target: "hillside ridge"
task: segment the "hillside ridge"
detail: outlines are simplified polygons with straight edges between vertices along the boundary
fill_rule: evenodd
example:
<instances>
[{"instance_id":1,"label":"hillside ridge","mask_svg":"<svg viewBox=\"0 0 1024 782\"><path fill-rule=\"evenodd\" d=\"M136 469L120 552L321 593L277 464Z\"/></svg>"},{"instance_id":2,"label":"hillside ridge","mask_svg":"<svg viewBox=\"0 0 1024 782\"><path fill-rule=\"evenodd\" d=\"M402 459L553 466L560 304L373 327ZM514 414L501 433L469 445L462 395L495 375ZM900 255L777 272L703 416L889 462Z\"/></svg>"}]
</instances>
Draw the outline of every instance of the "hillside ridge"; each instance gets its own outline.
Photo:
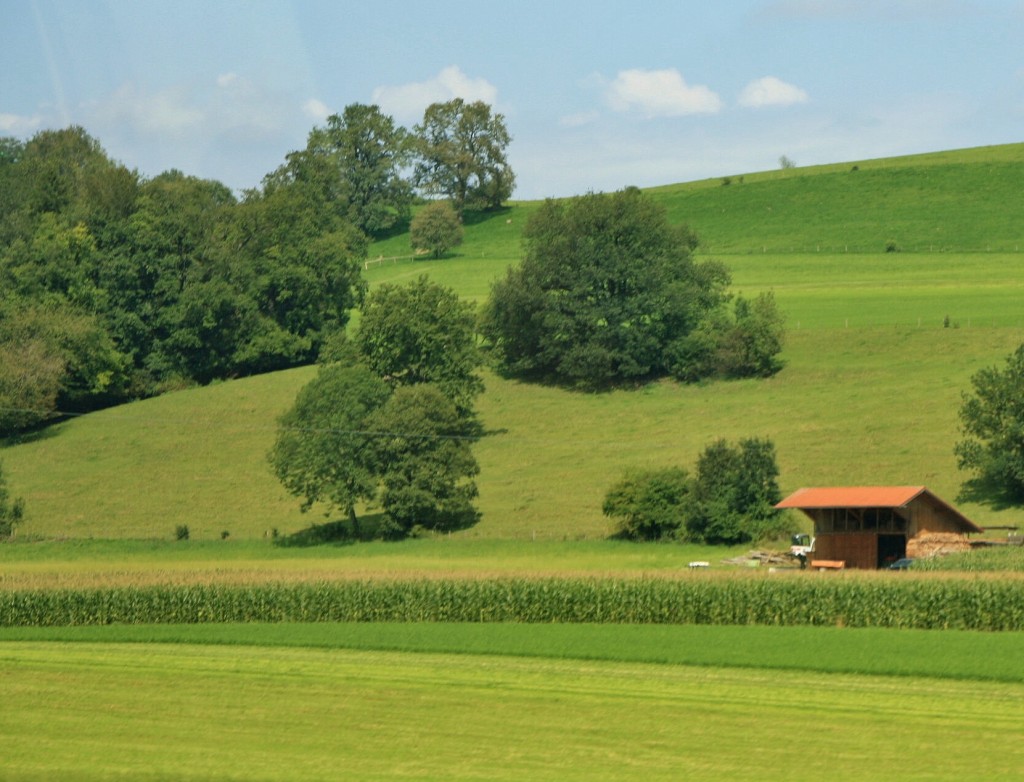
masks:
<instances>
[{"instance_id":1,"label":"hillside ridge","mask_svg":"<svg viewBox=\"0 0 1024 782\"><path fill-rule=\"evenodd\" d=\"M688 386L667 383L591 396L488 376L479 410L491 435L479 443L481 524L461 534L467 537L567 540L606 537L609 527L600 510L603 493L628 467L691 466L702 447L720 437L765 436L776 441L783 489L823 483L923 484L952 501L960 481L953 456L959 399L974 372L997 363L1024 339L1024 255L1013 248L1024 230L1018 188L1024 177L1024 144L903 158L899 164L799 168L714 186L678 186L651 190L676 220L689 222L705 239L704 252L721 253L733 272L734 288L746 294L771 288L788 320L784 370L774 379ZM2 451L3 468L12 494L26 499L25 536L85 538L171 538L177 525L187 524L197 539L256 538L293 531L327 520L316 510L304 516L273 475L266 460L277 420L313 372L310 367L214 384L67 420ZM467 220L465 244L447 259L379 264L364 272L370 283L404 282L424 273L473 300L486 298L491 281L519 258L521 229L538 202L526 202ZM967 506L966 514L983 525L1010 518L1014 512ZM407 255L407 235L373 245L371 255ZM963 240L930 250L924 244L938 228ZM886 253L890 239L902 252ZM992 236L991 251L977 244Z\"/></svg>"}]
</instances>

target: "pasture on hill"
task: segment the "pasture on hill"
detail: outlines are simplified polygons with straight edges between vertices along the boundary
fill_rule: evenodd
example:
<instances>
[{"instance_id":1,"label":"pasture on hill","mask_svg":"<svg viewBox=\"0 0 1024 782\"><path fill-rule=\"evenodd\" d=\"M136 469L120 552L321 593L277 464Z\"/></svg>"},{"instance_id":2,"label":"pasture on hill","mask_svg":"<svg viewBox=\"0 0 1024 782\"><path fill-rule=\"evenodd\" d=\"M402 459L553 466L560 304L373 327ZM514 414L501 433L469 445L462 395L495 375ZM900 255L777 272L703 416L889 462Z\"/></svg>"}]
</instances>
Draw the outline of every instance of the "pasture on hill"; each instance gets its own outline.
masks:
<instances>
[{"instance_id":1,"label":"pasture on hill","mask_svg":"<svg viewBox=\"0 0 1024 782\"><path fill-rule=\"evenodd\" d=\"M1024 144L748 175L727 185L713 180L652 190L674 219L687 222L733 271L733 290L748 295L772 289L788 324L783 370L774 378L687 386L666 381L590 395L487 375L479 410L488 433L478 445L481 523L458 535L471 540L500 539L555 541L604 538L611 528L599 509L605 491L628 467L692 466L702 448L717 438L770 437L776 444L783 491L814 484L923 484L952 502L962 480L953 457L959 401L976 370L999 363L1024 339L1024 253L1024 222L1017 189L1024 176ZM51 538L170 538L178 525L187 525L194 539L259 539L277 531L285 535L326 519L315 510L304 516L274 478L265 459L280 415L316 370L302 368L193 389L64 421L3 449L3 466L13 495L25 497L27 516L19 536ZM493 280L520 257L520 230L537 204L515 203L493 214L469 216L464 244L448 259L367 262L370 285L408 280L425 273L471 300L483 301ZM1015 513L964 504L963 511L981 525L1011 523ZM401 235L373 246L369 258L409 256L408 237ZM885 253L889 240L904 251Z\"/></svg>"}]
</instances>

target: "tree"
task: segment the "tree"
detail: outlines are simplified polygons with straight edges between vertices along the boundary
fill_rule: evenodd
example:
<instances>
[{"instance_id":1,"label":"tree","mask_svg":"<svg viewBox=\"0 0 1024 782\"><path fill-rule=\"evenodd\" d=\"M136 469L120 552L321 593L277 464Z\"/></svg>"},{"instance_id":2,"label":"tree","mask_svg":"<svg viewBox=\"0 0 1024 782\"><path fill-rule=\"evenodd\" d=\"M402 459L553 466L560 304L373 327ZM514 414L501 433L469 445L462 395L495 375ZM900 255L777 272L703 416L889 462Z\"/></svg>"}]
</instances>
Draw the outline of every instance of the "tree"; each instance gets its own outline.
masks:
<instances>
[{"instance_id":1,"label":"tree","mask_svg":"<svg viewBox=\"0 0 1024 782\"><path fill-rule=\"evenodd\" d=\"M727 331L720 353L719 372L727 377L767 377L776 373L782 367L777 355L782 351L784 336L784 318L778 309L772 292L763 292L751 301L739 295L734 302L735 319L732 328Z\"/></svg>"},{"instance_id":2,"label":"tree","mask_svg":"<svg viewBox=\"0 0 1024 782\"><path fill-rule=\"evenodd\" d=\"M100 282L112 301L108 319L118 343L132 358L138 371L151 373L158 382L173 376L193 378L189 354L180 352L181 347L191 348L175 334L183 321L181 299L186 288L215 275L215 237L225 215L236 203L232 192L221 183L188 176L173 169L158 176L143 185L135 210L128 221L124 255L103 266Z\"/></svg>"},{"instance_id":3,"label":"tree","mask_svg":"<svg viewBox=\"0 0 1024 782\"><path fill-rule=\"evenodd\" d=\"M342 509L356 529L357 521L355 509L359 502L375 499L379 480L373 439L368 433L370 415L387 401L390 391L385 383L365 366L333 364L321 367L316 377L300 391L292 408L280 418L277 437L269 458L276 475L291 494L303 498L301 509L306 512L316 503L324 503L328 514L333 509Z\"/></svg>"},{"instance_id":4,"label":"tree","mask_svg":"<svg viewBox=\"0 0 1024 782\"><path fill-rule=\"evenodd\" d=\"M464 528L476 522L479 515L472 503L478 492L473 477L480 472L471 448L474 435L466 419L440 390L430 383L398 388L387 402L370 416L369 425L374 434L374 447L382 484L381 503L389 518L382 531L385 537L405 537L417 526L430 530L447 531Z\"/></svg>"},{"instance_id":5,"label":"tree","mask_svg":"<svg viewBox=\"0 0 1024 782\"><path fill-rule=\"evenodd\" d=\"M0 539L9 538L14 534L15 527L22 521L24 514L24 498L11 499L6 479L0 466Z\"/></svg>"},{"instance_id":6,"label":"tree","mask_svg":"<svg viewBox=\"0 0 1024 782\"><path fill-rule=\"evenodd\" d=\"M428 204L421 209L412 220L410 227L410 240L413 248L429 250L436 258L440 258L450 249L462 243L464 231L460 217L447 201L436 201Z\"/></svg>"},{"instance_id":7,"label":"tree","mask_svg":"<svg viewBox=\"0 0 1024 782\"><path fill-rule=\"evenodd\" d=\"M686 522L687 535L691 540L713 544L737 544L774 536L786 531L785 521L774 505L782 499L776 479L778 474L773 443L769 439L747 438L732 446L722 438L708 446L697 460L692 491L692 502Z\"/></svg>"},{"instance_id":8,"label":"tree","mask_svg":"<svg viewBox=\"0 0 1024 782\"><path fill-rule=\"evenodd\" d=\"M668 367L672 375L681 381L692 382L713 377L723 378L768 377L780 370L783 364L778 358L784 339L783 317L777 308L773 293L760 293L752 302L738 295L734 303L734 313L731 318L725 309L712 310L694 330L670 346L668 353Z\"/></svg>"},{"instance_id":9,"label":"tree","mask_svg":"<svg viewBox=\"0 0 1024 782\"><path fill-rule=\"evenodd\" d=\"M1024 343L1007 358L1004 366L981 369L971 379L973 393L963 392L959 416L961 430L966 438L956 444L954 450L960 470L971 471L974 475L963 483L960 499L985 500L1014 505L1024 503Z\"/></svg>"},{"instance_id":10,"label":"tree","mask_svg":"<svg viewBox=\"0 0 1024 782\"><path fill-rule=\"evenodd\" d=\"M128 361L118 351L97 318L72 307L59 298L36 304L15 300L0 307L0 407L0 431L10 433L33 426L47 419L55 412L83 412L125 399Z\"/></svg>"},{"instance_id":11,"label":"tree","mask_svg":"<svg viewBox=\"0 0 1024 782\"><path fill-rule=\"evenodd\" d=\"M696 241L685 228L669 225L665 211L634 187L611 195L591 194L564 202L548 201L531 217L524 230L525 258L494 284L482 317L481 331L501 367L510 374L536 376L562 382L593 386L666 375L681 341L725 304L729 275L723 265L713 261L698 263L691 257Z\"/></svg>"},{"instance_id":12,"label":"tree","mask_svg":"<svg viewBox=\"0 0 1024 782\"><path fill-rule=\"evenodd\" d=\"M649 541L675 537L683 528L687 512L686 504L691 488L691 480L686 470L681 468L665 468L656 470L630 471L607 492L602 506L603 514L615 520L617 534L628 539Z\"/></svg>"},{"instance_id":13,"label":"tree","mask_svg":"<svg viewBox=\"0 0 1024 782\"><path fill-rule=\"evenodd\" d=\"M251 332L240 334L237 354L240 372L265 372L315 360L324 341L347 325L350 311L361 303L367 287L362 277L362 263L366 250L366 237L338 215L308 187L296 183L274 184L257 193L251 193L230 213L218 251L223 272L242 293L258 317Z\"/></svg>"},{"instance_id":14,"label":"tree","mask_svg":"<svg viewBox=\"0 0 1024 782\"><path fill-rule=\"evenodd\" d=\"M411 138L404 128L396 127L392 118L383 114L377 105L351 104L341 114L328 116L326 126L310 132L305 150L289 155L281 175L293 180L311 184L325 201L333 205L339 214L368 235L378 236L408 221L413 194L411 184L400 175L411 154Z\"/></svg>"},{"instance_id":15,"label":"tree","mask_svg":"<svg viewBox=\"0 0 1024 782\"><path fill-rule=\"evenodd\" d=\"M10 435L38 424L50 417L57 408L57 400L65 370L65 361L39 337L25 340L0 339L0 436Z\"/></svg>"},{"instance_id":16,"label":"tree","mask_svg":"<svg viewBox=\"0 0 1024 782\"><path fill-rule=\"evenodd\" d=\"M458 98L444 103L434 103L426 109L422 125L415 126L417 159L413 174L413 183L429 195L441 195L451 199L456 210L497 208L512 195L516 178L506 159L506 149L511 141L503 114L492 114L490 105L480 101L468 103Z\"/></svg>"},{"instance_id":17,"label":"tree","mask_svg":"<svg viewBox=\"0 0 1024 782\"><path fill-rule=\"evenodd\" d=\"M483 360L476 344L476 319L473 304L460 300L454 290L432 282L425 275L405 286L386 283L377 287L366 299L355 341L361 355L371 369L394 387L432 383L464 414L471 415L474 400L483 391L483 383L477 372Z\"/></svg>"},{"instance_id":18,"label":"tree","mask_svg":"<svg viewBox=\"0 0 1024 782\"><path fill-rule=\"evenodd\" d=\"M470 449L479 429L471 405L484 386L476 372L481 360L475 345L473 305L461 302L453 291L422 277L407 286L381 285L366 299L356 337L350 342L338 333L325 352L336 362L322 365L317 378L301 391L292 410L281 419L277 441L269 457L276 473L291 493L304 497L303 510L320 501L344 510L355 525L355 504L373 500L379 489L386 516L380 534L394 538L406 536L415 526L431 529L457 529L475 522L478 516L472 502L477 490L471 478L480 471Z\"/></svg>"}]
</instances>

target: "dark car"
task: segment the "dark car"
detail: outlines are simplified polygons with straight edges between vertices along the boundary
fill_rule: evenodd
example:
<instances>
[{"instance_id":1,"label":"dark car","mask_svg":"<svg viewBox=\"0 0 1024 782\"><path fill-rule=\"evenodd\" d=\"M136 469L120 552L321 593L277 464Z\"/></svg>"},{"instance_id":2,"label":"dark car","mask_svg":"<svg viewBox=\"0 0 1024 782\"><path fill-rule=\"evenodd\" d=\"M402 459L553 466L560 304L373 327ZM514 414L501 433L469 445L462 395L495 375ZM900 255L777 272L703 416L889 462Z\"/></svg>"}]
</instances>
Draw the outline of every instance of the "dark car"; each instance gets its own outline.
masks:
<instances>
[{"instance_id":1,"label":"dark car","mask_svg":"<svg viewBox=\"0 0 1024 782\"><path fill-rule=\"evenodd\" d=\"M892 570L906 570L912 567L914 560L913 558L901 558L888 565L887 569Z\"/></svg>"}]
</instances>

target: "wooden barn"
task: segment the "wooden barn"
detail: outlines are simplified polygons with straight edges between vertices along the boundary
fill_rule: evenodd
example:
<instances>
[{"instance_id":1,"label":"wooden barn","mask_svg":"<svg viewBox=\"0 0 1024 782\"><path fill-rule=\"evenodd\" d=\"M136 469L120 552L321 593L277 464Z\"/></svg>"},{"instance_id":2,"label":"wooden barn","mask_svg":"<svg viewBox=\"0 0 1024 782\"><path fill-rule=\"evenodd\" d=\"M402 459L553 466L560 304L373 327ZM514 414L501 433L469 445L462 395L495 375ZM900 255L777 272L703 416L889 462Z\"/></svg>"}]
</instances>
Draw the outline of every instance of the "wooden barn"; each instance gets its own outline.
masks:
<instances>
[{"instance_id":1,"label":"wooden barn","mask_svg":"<svg viewBox=\"0 0 1024 782\"><path fill-rule=\"evenodd\" d=\"M800 489L777 504L777 508L794 508L803 512L813 520L815 541L814 559L845 562L846 567L865 569L881 568L900 558L927 556L939 545L946 550L969 547L967 535L984 531L953 507L922 486L875 486L871 487L829 487Z\"/></svg>"}]
</instances>

